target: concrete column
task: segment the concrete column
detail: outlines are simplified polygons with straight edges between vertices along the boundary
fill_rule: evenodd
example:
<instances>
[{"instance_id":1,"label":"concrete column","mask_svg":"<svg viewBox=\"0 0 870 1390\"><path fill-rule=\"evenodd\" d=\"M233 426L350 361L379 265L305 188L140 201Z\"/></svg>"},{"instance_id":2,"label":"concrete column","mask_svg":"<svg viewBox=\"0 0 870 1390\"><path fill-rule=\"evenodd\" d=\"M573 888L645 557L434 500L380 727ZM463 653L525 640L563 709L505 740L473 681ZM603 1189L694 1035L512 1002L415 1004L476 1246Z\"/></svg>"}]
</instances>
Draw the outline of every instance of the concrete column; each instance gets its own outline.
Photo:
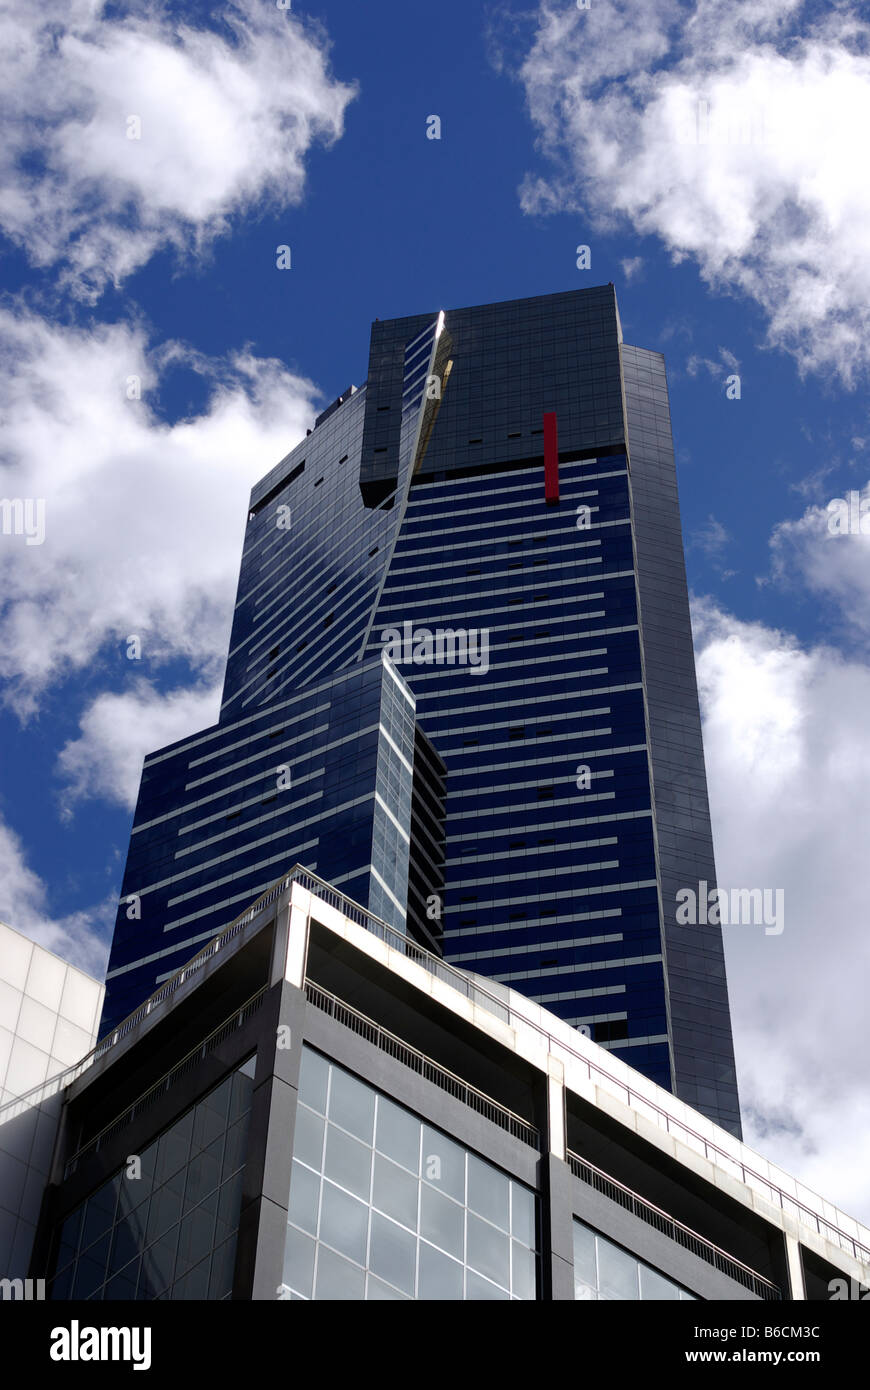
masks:
<instances>
[{"instance_id":1,"label":"concrete column","mask_svg":"<svg viewBox=\"0 0 870 1390\"><path fill-rule=\"evenodd\" d=\"M794 1301L806 1301L806 1291L800 1247L799 1242L796 1237L786 1232L784 1235L787 1271L789 1290L789 1300Z\"/></svg>"}]
</instances>

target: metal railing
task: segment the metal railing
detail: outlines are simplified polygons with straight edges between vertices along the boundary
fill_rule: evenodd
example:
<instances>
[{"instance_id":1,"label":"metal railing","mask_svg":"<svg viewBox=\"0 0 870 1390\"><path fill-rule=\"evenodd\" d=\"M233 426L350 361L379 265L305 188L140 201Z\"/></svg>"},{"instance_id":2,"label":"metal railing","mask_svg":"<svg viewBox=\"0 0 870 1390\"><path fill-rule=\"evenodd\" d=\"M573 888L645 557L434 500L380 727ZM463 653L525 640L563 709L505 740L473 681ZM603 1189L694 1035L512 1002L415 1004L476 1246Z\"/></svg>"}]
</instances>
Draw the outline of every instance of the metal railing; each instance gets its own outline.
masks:
<instances>
[{"instance_id":1,"label":"metal railing","mask_svg":"<svg viewBox=\"0 0 870 1390\"><path fill-rule=\"evenodd\" d=\"M304 986L309 1002L427 1080L436 1085L522 1142L540 1150L540 1133L536 1128L507 1108L433 1060L426 1055L309 979Z\"/></svg>"},{"instance_id":2,"label":"metal railing","mask_svg":"<svg viewBox=\"0 0 870 1390\"><path fill-rule=\"evenodd\" d=\"M64 1168L64 1180L74 1173L80 1161L89 1155L96 1152L137 1117L147 1111L185 1075L251 1018L261 1006L267 992L267 986L263 986L219 1025L122 1112L69 1158Z\"/></svg>"},{"instance_id":3,"label":"metal railing","mask_svg":"<svg viewBox=\"0 0 870 1390\"><path fill-rule=\"evenodd\" d=\"M615 1202L724 1274L740 1283L761 1299L769 1301L781 1300L783 1294L777 1285L638 1194L585 1159L569 1151L566 1157L575 1176Z\"/></svg>"}]
</instances>

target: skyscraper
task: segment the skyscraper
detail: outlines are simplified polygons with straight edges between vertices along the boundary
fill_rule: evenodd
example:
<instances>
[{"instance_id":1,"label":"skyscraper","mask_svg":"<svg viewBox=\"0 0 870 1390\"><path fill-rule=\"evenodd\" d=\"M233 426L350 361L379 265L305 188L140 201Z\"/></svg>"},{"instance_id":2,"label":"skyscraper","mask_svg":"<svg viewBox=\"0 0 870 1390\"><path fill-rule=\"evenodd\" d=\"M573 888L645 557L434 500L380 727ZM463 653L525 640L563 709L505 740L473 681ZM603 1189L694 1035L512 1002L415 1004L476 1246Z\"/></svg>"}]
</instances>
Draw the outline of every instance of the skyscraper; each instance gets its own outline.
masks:
<instances>
[{"instance_id":1,"label":"skyscraper","mask_svg":"<svg viewBox=\"0 0 870 1390\"><path fill-rule=\"evenodd\" d=\"M715 879L664 364L660 354L624 345L612 286L374 323L366 386L348 389L317 419L314 430L252 492L219 724L146 759L109 969L104 1026L116 1023L296 860L302 862L394 927L442 950L449 960L520 990L735 1134L740 1125L721 934L716 925L681 926L675 919L677 889Z\"/></svg>"}]
</instances>

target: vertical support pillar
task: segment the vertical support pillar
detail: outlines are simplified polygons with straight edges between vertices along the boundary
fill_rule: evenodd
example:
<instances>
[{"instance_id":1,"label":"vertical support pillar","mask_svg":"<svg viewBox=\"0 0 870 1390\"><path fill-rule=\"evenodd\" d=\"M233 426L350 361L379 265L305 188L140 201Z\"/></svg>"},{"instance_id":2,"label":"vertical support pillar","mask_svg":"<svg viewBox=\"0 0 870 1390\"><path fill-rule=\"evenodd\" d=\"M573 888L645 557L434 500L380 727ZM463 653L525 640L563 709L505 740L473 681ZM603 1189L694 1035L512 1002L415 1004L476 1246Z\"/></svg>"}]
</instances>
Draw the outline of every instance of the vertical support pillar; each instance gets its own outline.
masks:
<instances>
[{"instance_id":1,"label":"vertical support pillar","mask_svg":"<svg viewBox=\"0 0 870 1390\"><path fill-rule=\"evenodd\" d=\"M305 993L284 980L274 986L263 1009L263 1029L258 1049L236 1258L233 1298L240 1301L277 1301L282 1283L297 1098L306 1006Z\"/></svg>"},{"instance_id":2,"label":"vertical support pillar","mask_svg":"<svg viewBox=\"0 0 870 1390\"><path fill-rule=\"evenodd\" d=\"M786 1231L784 1234L786 1261L790 1301L806 1301L806 1291L800 1247L798 1239Z\"/></svg>"}]
</instances>

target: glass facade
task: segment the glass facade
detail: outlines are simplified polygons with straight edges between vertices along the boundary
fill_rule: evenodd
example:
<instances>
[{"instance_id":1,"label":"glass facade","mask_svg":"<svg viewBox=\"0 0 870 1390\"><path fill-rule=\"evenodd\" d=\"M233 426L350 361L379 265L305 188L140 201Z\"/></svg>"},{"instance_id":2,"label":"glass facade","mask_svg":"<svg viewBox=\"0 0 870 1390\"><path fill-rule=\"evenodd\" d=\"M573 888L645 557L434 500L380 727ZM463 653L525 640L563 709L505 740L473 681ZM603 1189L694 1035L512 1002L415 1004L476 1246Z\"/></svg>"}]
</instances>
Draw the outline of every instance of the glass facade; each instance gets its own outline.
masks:
<instances>
[{"instance_id":1,"label":"glass facade","mask_svg":"<svg viewBox=\"0 0 870 1390\"><path fill-rule=\"evenodd\" d=\"M695 1296L575 1218L573 1226L575 1300L612 1301L666 1300L673 1301L686 1300L697 1301Z\"/></svg>"},{"instance_id":2,"label":"glass facade","mask_svg":"<svg viewBox=\"0 0 870 1390\"><path fill-rule=\"evenodd\" d=\"M613 285L373 323L366 384L322 413L313 432L252 490L219 725L146 760L110 963L103 1028L119 1020L296 860L460 965L515 987L736 1134L740 1124L721 934L716 926L680 930L674 920L677 887L715 879L665 374L662 357L623 344ZM544 491L543 414L557 416L559 502L549 506ZM377 664L387 651L405 688L398 737L387 716L395 692ZM294 790L275 792L275 766L290 764ZM443 817L420 785L440 795L446 769Z\"/></svg>"},{"instance_id":3,"label":"glass facade","mask_svg":"<svg viewBox=\"0 0 870 1390\"><path fill-rule=\"evenodd\" d=\"M110 957L102 1032L119 1021L298 861L403 932L406 928L415 747L415 703L402 679L379 658L160 751L145 761Z\"/></svg>"},{"instance_id":4,"label":"glass facade","mask_svg":"<svg viewBox=\"0 0 870 1390\"><path fill-rule=\"evenodd\" d=\"M560 464L561 507L546 506L540 470L504 472L413 486L373 627L369 654L374 656L383 633L413 619L414 629L488 630L488 672L481 674L468 664L404 664L399 668L416 695L417 716L448 766L445 953L451 961L519 989L608 1047L630 1047L625 1058L665 1087L670 1081L665 991L626 458L616 456ZM577 529L578 505L594 506L595 530Z\"/></svg>"},{"instance_id":5,"label":"glass facade","mask_svg":"<svg viewBox=\"0 0 870 1390\"><path fill-rule=\"evenodd\" d=\"M59 1300L221 1300L231 1296L252 1094L255 1058L251 1058L227 1077L156 1138L139 1157L139 1170L127 1163L98 1188L61 1223L54 1236L53 1276L49 1297Z\"/></svg>"},{"instance_id":6,"label":"glass facade","mask_svg":"<svg viewBox=\"0 0 870 1390\"><path fill-rule=\"evenodd\" d=\"M309 1047L304 1048L297 1114L282 1296L287 1298L362 1300L478 1300L535 1299L537 1287L536 1198L530 1190Z\"/></svg>"}]
</instances>

